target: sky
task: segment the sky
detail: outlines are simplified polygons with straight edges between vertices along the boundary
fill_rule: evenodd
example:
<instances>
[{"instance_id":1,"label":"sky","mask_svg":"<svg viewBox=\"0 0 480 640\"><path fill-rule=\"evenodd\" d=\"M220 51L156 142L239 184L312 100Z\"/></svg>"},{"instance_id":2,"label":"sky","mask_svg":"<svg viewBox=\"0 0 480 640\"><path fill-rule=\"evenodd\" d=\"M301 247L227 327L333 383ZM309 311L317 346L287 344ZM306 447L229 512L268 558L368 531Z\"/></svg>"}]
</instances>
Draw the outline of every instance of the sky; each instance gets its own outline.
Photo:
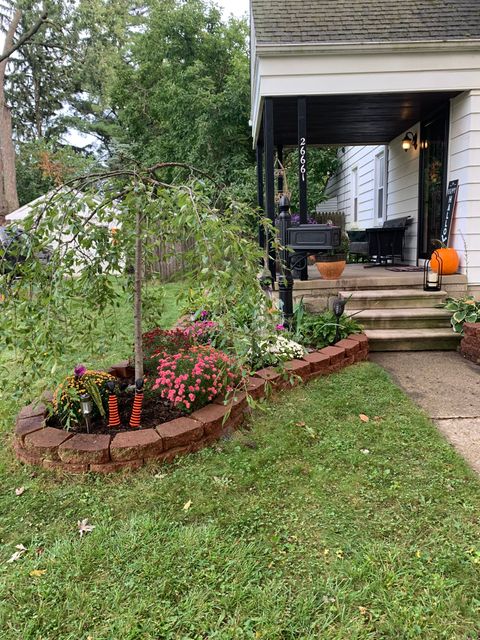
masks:
<instances>
[{"instance_id":1,"label":"sky","mask_svg":"<svg viewBox=\"0 0 480 640\"><path fill-rule=\"evenodd\" d=\"M249 11L249 0L217 0L217 2L224 10L225 17L231 14L233 14L238 17L243 15Z\"/></svg>"}]
</instances>

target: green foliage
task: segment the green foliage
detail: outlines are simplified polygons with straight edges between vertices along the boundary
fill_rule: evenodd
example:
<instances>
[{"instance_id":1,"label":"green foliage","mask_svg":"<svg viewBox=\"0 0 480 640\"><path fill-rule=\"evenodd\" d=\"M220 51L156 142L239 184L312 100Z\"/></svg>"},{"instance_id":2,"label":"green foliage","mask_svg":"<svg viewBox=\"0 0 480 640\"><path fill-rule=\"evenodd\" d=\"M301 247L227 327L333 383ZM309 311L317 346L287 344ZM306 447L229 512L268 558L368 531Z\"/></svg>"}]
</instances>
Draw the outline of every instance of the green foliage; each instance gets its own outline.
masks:
<instances>
[{"instance_id":1,"label":"green foliage","mask_svg":"<svg viewBox=\"0 0 480 640\"><path fill-rule=\"evenodd\" d=\"M65 181L87 173L92 170L97 163L96 159L92 156L80 151L76 151L73 147L62 144L54 140L48 142L42 139L29 142L19 143L16 161L17 188L20 205L31 202Z\"/></svg>"},{"instance_id":2,"label":"green foliage","mask_svg":"<svg viewBox=\"0 0 480 640\"><path fill-rule=\"evenodd\" d=\"M463 332L463 324L467 322L475 323L480 321L480 302L476 301L473 295L461 298L448 298L445 307L446 309L453 312L451 319L451 324L455 332L462 334Z\"/></svg>"},{"instance_id":3,"label":"green foliage","mask_svg":"<svg viewBox=\"0 0 480 640\"><path fill-rule=\"evenodd\" d=\"M319 349L335 343L337 335L337 323L338 325L338 335L339 339L343 339L354 333L360 333L361 327L355 319L344 314L338 321L333 313L328 310L320 314L315 314L307 313L304 308L303 301L296 306L294 320L293 337L304 345L315 349Z\"/></svg>"},{"instance_id":4,"label":"green foliage","mask_svg":"<svg viewBox=\"0 0 480 640\"><path fill-rule=\"evenodd\" d=\"M308 188L307 201L308 211L313 213L317 205L326 199L325 192L329 177L339 169L341 163L337 153L337 149L329 147L320 148L308 148ZM298 181L297 177L298 173L298 150L289 152L285 159L285 169L288 181L288 187L291 192L291 203L293 211L299 211Z\"/></svg>"},{"instance_id":5,"label":"green foliage","mask_svg":"<svg viewBox=\"0 0 480 640\"><path fill-rule=\"evenodd\" d=\"M248 126L250 86L247 38L248 28L245 21L232 19L226 24L222 20L220 10L209 2L202 0L183 2L179 0L166 0L151 6L143 33L137 33L118 73L112 96L114 107L118 120L118 139L141 164L151 164L160 158L188 162L203 168L225 182L238 184L237 195L246 185L245 174L253 165L250 130ZM249 173L247 201L252 201L252 184Z\"/></svg>"},{"instance_id":6,"label":"green foliage","mask_svg":"<svg viewBox=\"0 0 480 640\"><path fill-rule=\"evenodd\" d=\"M272 303L265 295L257 278L258 265L262 254L249 230L249 222L256 213L245 205L234 202L225 197L219 199L205 183L190 179L184 185L168 186L155 180L152 173L130 172L126 170L124 175L91 176L70 191L62 190L38 206L25 220L25 230L30 239L28 255L7 280L0 280L3 295L2 312L3 331L0 335L0 346L23 355L14 379L9 383L22 393L38 394L57 373L72 365L80 341L87 351L109 354L110 344L98 340L100 323L110 324L112 334L131 335L132 325L118 324L118 307L125 302L125 292L132 290L131 268L136 237L134 219L136 211L142 211L143 227L144 266L157 259L156 248L170 246L179 239L188 240L192 249L185 254L190 300L196 300L198 305L190 310L207 309L218 323L223 340L217 345L245 360L250 349L263 337L272 333L276 318ZM145 315L153 326L161 325L162 304L156 288L152 288L153 297L146 306ZM48 246L52 250L50 262L43 264L37 256ZM111 231L112 226L118 229L114 236Z\"/></svg>"},{"instance_id":7,"label":"green foliage","mask_svg":"<svg viewBox=\"0 0 480 640\"><path fill-rule=\"evenodd\" d=\"M65 378L55 390L53 402L53 413L57 417L64 428L69 429L72 425L83 422L83 416L81 408L81 395L88 394L91 398L93 402L93 408L92 417L100 416L105 417L108 404L108 399L107 382L112 381L116 381L114 377L102 371L87 370L81 376L75 375L70 375Z\"/></svg>"}]
</instances>

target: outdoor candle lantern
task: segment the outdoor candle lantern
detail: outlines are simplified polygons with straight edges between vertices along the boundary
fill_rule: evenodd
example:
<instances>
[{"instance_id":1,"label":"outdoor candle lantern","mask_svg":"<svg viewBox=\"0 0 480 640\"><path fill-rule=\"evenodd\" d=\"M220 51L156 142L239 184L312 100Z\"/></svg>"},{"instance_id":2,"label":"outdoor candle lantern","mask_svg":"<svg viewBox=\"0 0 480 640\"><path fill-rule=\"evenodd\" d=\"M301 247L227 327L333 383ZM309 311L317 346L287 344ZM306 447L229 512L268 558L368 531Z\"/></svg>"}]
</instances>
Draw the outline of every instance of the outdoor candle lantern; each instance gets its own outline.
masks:
<instances>
[{"instance_id":1,"label":"outdoor candle lantern","mask_svg":"<svg viewBox=\"0 0 480 640\"><path fill-rule=\"evenodd\" d=\"M332 309L336 319L336 329L335 342L339 342L338 341L340 337L339 333L339 323L340 319L344 312L346 303L345 299L340 298L336 298L333 303Z\"/></svg>"},{"instance_id":2,"label":"outdoor candle lantern","mask_svg":"<svg viewBox=\"0 0 480 640\"><path fill-rule=\"evenodd\" d=\"M80 399L81 410L84 417L87 429L87 434L91 430L89 429L90 425L90 417L92 413L93 409L93 403L91 398L89 394L81 394Z\"/></svg>"},{"instance_id":3,"label":"outdoor candle lantern","mask_svg":"<svg viewBox=\"0 0 480 640\"><path fill-rule=\"evenodd\" d=\"M441 257L437 255L436 258L438 262L438 271L432 269L431 260L426 260L424 264L424 291L440 291L442 287L442 278L443 268L442 261Z\"/></svg>"}]
</instances>

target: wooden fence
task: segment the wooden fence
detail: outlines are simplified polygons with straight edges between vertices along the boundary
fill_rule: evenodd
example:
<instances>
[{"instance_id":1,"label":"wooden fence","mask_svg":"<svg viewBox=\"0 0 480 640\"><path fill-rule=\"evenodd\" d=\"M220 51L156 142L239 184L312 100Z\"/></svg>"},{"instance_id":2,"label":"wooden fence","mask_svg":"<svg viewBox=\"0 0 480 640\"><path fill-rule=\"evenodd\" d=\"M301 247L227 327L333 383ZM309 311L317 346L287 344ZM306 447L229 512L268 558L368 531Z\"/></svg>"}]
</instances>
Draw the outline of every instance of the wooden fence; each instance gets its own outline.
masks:
<instances>
[{"instance_id":1,"label":"wooden fence","mask_svg":"<svg viewBox=\"0 0 480 640\"><path fill-rule=\"evenodd\" d=\"M170 244L165 244L155 247L155 257L147 268L148 275L165 282L171 280L177 275L185 271L187 267L185 259L185 253L191 249L193 245L191 239Z\"/></svg>"}]
</instances>

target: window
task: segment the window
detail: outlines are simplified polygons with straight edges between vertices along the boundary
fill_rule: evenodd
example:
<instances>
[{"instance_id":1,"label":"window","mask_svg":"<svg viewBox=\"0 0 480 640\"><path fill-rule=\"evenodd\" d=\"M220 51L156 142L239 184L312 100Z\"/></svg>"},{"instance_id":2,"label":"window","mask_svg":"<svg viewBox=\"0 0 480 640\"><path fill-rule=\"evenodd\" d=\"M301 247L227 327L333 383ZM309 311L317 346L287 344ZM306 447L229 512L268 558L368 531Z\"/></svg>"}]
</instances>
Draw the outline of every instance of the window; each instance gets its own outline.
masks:
<instances>
[{"instance_id":1,"label":"window","mask_svg":"<svg viewBox=\"0 0 480 640\"><path fill-rule=\"evenodd\" d=\"M352 169L351 179L352 177L352 200L353 218L353 222L356 223L358 219L358 168L356 167Z\"/></svg>"},{"instance_id":2,"label":"window","mask_svg":"<svg viewBox=\"0 0 480 640\"><path fill-rule=\"evenodd\" d=\"M385 215L385 205L386 199L385 197L386 193L385 189L386 177L386 173L385 150L375 156L375 215L377 220L383 220Z\"/></svg>"}]
</instances>

